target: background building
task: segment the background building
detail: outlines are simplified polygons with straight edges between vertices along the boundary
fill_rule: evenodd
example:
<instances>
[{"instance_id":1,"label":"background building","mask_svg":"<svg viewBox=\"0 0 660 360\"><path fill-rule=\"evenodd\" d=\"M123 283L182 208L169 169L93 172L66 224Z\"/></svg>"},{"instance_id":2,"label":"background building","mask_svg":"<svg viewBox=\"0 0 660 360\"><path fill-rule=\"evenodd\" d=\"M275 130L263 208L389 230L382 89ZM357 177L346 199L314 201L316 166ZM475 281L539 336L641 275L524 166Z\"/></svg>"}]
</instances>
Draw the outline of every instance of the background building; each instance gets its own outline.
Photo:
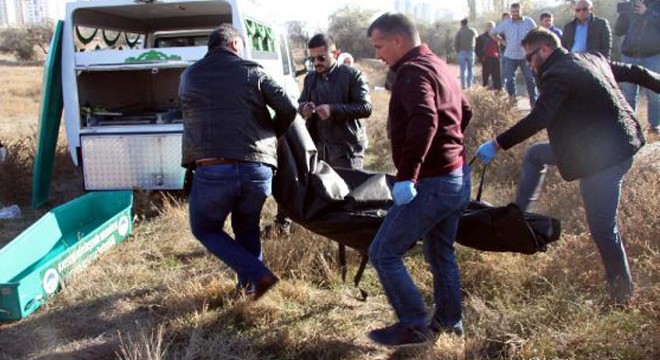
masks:
<instances>
[{"instance_id":1,"label":"background building","mask_svg":"<svg viewBox=\"0 0 660 360\"><path fill-rule=\"evenodd\" d=\"M0 0L0 27L19 26L32 23L40 23L54 17L54 15L48 0Z\"/></svg>"}]
</instances>

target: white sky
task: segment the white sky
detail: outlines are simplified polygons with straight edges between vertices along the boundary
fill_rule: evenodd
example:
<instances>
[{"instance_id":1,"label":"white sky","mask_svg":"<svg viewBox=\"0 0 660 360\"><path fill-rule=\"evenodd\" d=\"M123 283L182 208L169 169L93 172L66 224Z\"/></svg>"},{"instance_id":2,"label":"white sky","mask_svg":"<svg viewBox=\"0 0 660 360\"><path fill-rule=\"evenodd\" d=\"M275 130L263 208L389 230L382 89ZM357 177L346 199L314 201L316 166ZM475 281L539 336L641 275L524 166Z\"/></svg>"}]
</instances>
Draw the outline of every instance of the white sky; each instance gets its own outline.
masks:
<instances>
[{"instance_id":1,"label":"white sky","mask_svg":"<svg viewBox=\"0 0 660 360\"><path fill-rule=\"evenodd\" d=\"M375 9L385 11L393 10L394 6L394 0L256 0L265 11L279 21L284 22L290 20L296 20L307 21L320 27L327 27L327 17L340 7L348 4L358 6L367 9ZM439 4L441 1L435 0L425 0L431 2L440 8L446 8L459 13L466 2L457 0L441 2L449 4ZM54 13L60 18L64 18L64 4L74 0L47 0L51 9L55 9Z\"/></svg>"}]
</instances>

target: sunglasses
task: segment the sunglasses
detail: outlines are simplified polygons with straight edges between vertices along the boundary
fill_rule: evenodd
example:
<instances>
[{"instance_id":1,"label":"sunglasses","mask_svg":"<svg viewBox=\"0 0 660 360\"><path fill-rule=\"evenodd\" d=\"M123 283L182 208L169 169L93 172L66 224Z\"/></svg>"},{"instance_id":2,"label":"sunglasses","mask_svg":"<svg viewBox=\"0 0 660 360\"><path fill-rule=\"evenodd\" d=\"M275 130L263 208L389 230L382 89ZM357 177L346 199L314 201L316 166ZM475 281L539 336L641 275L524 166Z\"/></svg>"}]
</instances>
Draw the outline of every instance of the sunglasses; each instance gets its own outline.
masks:
<instances>
[{"instance_id":1,"label":"sunglasses","mask_svg":"<svg viewBox=\"0 0 660 360\"><path fill-rule=\"evenodd\" d=\"M308 60L312 62L318 61L319 62L326 62L326 61L328 57L327 55L319 55L317 56L312 56L308 57Z\"/></svg>"},{"instance_id":2,"label":"sunglasses","mask_svg":"<svg viewBox=\"0 0 660 360\"><path fill-rule=\"evenodd\" d=\"M528 63L530 63L534 55L540 51L541 49L540 47L530 53L525 55L525 58Z\"/></svg>"},{"instance_id":3,"label":"sunglasses","mask_svg":"<svg viewBox=\"0 0 660 360\"><path fill-rule=\"evenodd\" d=\"M575 8L575 12L583 12L583 11L585 12L589 10L589 8L587 7L583 7L581 8Z\"/></svg>"}]
</instances>

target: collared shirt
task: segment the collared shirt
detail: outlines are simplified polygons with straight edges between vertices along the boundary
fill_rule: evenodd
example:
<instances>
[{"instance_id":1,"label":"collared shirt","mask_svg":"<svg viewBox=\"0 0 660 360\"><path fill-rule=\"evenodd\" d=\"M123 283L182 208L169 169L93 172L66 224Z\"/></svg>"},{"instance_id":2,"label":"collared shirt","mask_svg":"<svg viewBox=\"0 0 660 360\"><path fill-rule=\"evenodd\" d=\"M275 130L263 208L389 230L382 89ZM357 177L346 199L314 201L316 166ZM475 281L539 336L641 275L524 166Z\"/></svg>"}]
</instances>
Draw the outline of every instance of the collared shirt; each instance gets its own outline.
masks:
<instances>
[{"instance_id":1,"label":"collared shirt","mask_svg":"<svg viewBox=\"0 0 660 360\"><path fill-rule=\"evenodd\" d=\"M589 25L589 21L585 21L583 24L578 21L576 27L574 42L571 52L575 53L586 52L587 50L587 37Z\"/></svg>"},{"instance_id":2,"label":"collared shirt","mask_svg":"<svg viewBox=\"0 0 660 360\"><path fill-rule=\"evenodd\" d=\"M508 19L501 22L491 31L491 34L504 34L507 42L506 48L503 56L515 60L521 60L525 58L524 50L521 45L522 39L526 36L528 32L537 27L533 19L523 16L522 19L514 21L513 19Z\"/></svg>"},{"instance_id":3,"label":"collared shirt","mask_svg":"<svg viewBox=\"0 0 660 360\"><path fill-rule=\"evenodd\" d=\"M312 90L311 97L313 102L318 105L321 104L327 104L330 99L330 83L333 75L338 66L338 63L336 63L331 66L329 70L323 73L315 72L315 77L314 86Z\"/></svg>"}]
</instances>

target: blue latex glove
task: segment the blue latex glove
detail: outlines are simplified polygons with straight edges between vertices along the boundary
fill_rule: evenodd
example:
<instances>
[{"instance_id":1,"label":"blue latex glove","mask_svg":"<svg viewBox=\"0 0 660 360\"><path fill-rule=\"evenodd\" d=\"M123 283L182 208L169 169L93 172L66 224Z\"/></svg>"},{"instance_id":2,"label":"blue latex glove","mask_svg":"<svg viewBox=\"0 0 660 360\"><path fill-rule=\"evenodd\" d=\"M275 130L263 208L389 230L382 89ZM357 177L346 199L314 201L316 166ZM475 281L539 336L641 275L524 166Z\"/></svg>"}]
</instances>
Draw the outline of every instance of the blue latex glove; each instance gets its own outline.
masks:
<instances>
[{"instance_id":1,"label":"blue latex glove","mask_svg":"<svg viewBox=\"0 0 660 360\"><path fill-rule=\"evenodd\" d=\"M395 183L392 193L394 201L397 206L401 206L409 203L413 200L417 193L415 187L415 183L411 181L401 181Z\"/></svg>"},{"instance_id":2,"label":"blue latex glove","mask_svg":"<svg viewBox=\"0 0 660 360\"><path fill-rule=\"evenodd\" d=\"M482 161L487 164L496 156L497 150L495 141L489 141L480 145L476 154L477 157Z\"/></svg>"}]
</instances>

